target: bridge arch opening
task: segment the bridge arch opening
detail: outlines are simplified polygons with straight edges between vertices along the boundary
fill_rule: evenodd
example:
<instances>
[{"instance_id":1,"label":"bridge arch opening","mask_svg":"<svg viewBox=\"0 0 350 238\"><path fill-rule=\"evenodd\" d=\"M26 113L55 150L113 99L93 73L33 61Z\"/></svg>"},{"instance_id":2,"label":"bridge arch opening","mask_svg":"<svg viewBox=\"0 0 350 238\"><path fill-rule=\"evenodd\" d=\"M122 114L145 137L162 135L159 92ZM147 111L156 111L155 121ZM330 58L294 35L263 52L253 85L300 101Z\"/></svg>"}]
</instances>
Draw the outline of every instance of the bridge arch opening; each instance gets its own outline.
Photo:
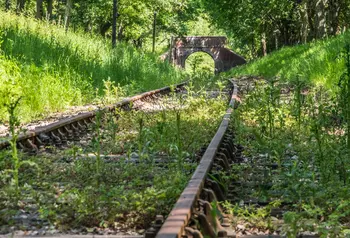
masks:
<instances>
[{"instance_id":1,"label":"bridge arch opening","mask_svg":"<svg viewBox=\"0 0 350 238\"><path fill-rule=\"evenodd\" d=\"M189 56L195 52L202 51L206 52L211 55L215 63L215 74L222 72L227 71L233 67L244 64L246 63L245 59L239 55L227 48L224 47L227 41L227 37L217 36L188 36L186 37L177 37L171 39L171 47L170 51L162 56L164 60L166 59L178 66L185 69L185 62L188 56Z\"/></svg>"},{"instance_id":2,"label":"bridge arch opening","mask_svg":"<svg viewBox=\"0 0 350 238\"><path fill-rule=\"evenodd\" d=\"M190 73L191 75L198 74L214 75L215 71L215 61L212 55L209 53L205 51L197 51L190 54L186 57L184 61L184 65L186 72Z\"/></svg>"}]
</instances>

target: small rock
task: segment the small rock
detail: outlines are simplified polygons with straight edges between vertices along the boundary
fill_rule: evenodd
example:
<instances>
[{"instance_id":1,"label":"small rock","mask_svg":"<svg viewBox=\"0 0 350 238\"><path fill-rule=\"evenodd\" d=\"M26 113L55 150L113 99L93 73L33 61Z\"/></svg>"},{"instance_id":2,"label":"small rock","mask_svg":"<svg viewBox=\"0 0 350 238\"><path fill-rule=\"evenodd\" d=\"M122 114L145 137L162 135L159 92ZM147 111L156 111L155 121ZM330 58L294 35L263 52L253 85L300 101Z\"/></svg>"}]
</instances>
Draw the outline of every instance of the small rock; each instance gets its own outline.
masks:
<instances>
[{"instance_id":1,"label":"small rock","mask_svg":"<svg viewBox=\"0 0 350 238\"><path fill-rule=\"evenodd\" d=\"M59 233L59 231L55 229L52 229L48 231L48 234L53 235Z\"/></svg>"},{"instance_id":2,"label":"small rock","mask_svg":"<svg viewBox=\"0 0 350 238\"><path fill-rule=\"evenodd\" d=\"M23 236L27 233L21 230L20 231L16 231L15 234L17 236Z\"/></svg>"},{"instance_id":3,"label":"small rock","mask_svg":"<svg viewBox=\"0 0 350 238\"><path fill-rule=\"evenodd\" d=\"M72 229L71 232L75 234L79 234L79 230L75 229Z\"/></svg>"},{"instance_id":4,"label":"small rock","mask_svg":"<svg viewBox=\"0 0 350 238\"><path fill-rule=\"evenodd\" d=\"M317 235L317 232L303 231L305 232L301 232L300 235L303 236L312 236Z\"/></svg>"},{"instance_id":5,"label":"small rock","mask_svg":"<svg viewBox=\"0 0 350 238\"><path fill-rule=\"evenodd\" d=\"M240 224L238 224L237 227L237 229L242 230L242 231L246 229L244 225Z\"/></svg>"}]
</instances>

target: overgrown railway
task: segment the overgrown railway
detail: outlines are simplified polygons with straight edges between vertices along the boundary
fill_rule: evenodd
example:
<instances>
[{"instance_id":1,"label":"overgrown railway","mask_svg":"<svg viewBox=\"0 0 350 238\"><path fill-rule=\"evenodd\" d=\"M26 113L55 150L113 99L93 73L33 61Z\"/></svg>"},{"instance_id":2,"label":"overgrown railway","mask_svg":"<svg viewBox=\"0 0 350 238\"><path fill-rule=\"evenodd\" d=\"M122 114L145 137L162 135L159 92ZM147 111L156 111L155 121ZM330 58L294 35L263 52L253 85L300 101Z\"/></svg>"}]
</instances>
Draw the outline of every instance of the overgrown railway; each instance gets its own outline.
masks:
<instances>
[{"instance_id":1,"label":"overgrown railway","mask_svg":"<svg viewBox=\"0 0 350 238\"><path fill-rule=\"evenodd\" d=\"M247 179L241 182L240 178L234 181L225 179L233 174L232 165L237 164L244 164L248 167L253 165L243 159L242 154L244 148L236 142L232 116L235 108L240 100L238 96L238 86L234 81L230 81L232 85L229 104L220 124L214 136L202 155L199 163L192 176L170 213L166 216L158 215L150 228L144 231L144 235L109 235L105 236L93 235L61 235L57 237L124 237L167 238L190 237L198 238L205 237L283 237L276 234L258 234L245 235L237 232L237 227L232 227L232 216L226 215L219 202L228 200L234 203L240 202L264 206L269 205L253 200L249 197L245 200L240 201L244 196L238 193L249 190L251 180ZM94 118L100 111L96 111L75 116L23 135L19 136L18 143L19 147L29 149L35 152L38 148L46 143L60 144L68 140L76 138L88 128L89 124L94 122ZM130 109L130 104L141 100L149 100L161 94L165 94L171 91L170 87L149 92L124 100L112 107L107 107L103 111L113 111L117 108ZM274 169L274 165L261 164L252 177L259 177L259 171L263 171L268 167ZM175 86L175 92L183 90L185 83ZM1 149L9 146L9 142L5 141L0 144ZM268 186L260 181L255 182L253 186ZM302 235L298 237L318 237L313 235ZM281 214L284 209L277 209L277 213Z\"/></svg>"}]
</instances>

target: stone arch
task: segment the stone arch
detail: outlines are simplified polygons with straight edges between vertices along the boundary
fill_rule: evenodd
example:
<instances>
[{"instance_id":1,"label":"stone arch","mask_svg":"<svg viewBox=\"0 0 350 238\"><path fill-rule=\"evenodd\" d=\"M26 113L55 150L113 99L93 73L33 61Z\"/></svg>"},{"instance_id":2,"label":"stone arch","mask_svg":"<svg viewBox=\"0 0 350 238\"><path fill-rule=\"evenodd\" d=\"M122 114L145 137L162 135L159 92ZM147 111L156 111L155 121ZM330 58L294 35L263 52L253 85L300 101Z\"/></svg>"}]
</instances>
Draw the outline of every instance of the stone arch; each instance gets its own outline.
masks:
<instances>
[{"instance_id":1,"label":"stone arch","mask_svg":"<svg viewBox=\"0 0 350 238\"><path fill-rule=\"evenodd\" d=\"M225 48L225 45L227 41L227 37L216 36L218 37L206 36L196 36L192 37L179 37L171 39L171 47L170 51L167 55L163 55L162 59L166 59L184 69L186 59L192 54L196 52L201 51L207 53L212 56L215 66L215 73L223 72L228 70L235 66L245 64L246 60L241 56L237 54L229 49Z\"/></svg>"},{"instance_id":2,"label":"stone arch","mask_svg":"<svg viewBox=\"0 0 350 238\"><path fill-rule=\"evenodd\" d=\"M201 49L199 49L194 51L193 51L183 57L183 61L181 67L184 68L186 67L186 62L191 55L198 53L205 53L207 55L213 60L214 68L216 68L216 64L215 57L212 53L212 52L205 51Z\"/></svg>"}]
</instances>

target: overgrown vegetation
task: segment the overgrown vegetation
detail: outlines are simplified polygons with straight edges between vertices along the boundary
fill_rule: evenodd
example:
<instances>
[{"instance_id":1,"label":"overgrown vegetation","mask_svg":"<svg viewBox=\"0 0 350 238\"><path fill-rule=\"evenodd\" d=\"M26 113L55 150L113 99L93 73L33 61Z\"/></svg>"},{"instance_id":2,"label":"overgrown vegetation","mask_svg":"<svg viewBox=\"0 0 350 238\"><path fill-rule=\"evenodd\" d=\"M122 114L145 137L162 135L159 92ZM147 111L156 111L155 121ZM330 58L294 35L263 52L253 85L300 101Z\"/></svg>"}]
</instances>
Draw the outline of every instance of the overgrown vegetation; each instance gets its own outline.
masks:
<instances>
[{"instance_id":1,"label":"overgrown vegetation","mask_svg":"<svg viewBox=\"0 0 350 238\"><path fill-rule=\"evenodd\" d=\"M130 111L120 111L102 116L97 116L96 123L88 137L77 143L70 145L70 149L62 151L51 147L53 154L42 153L34 157L29 157L22 154L17 155L21 160L37 164L41 173L36 173L35 168L27 167L18 174L18 194L9 193L14 186L11 182L14 177L10 174L1 177L0 204L0 222L7 227L15 225L17 229L27 230L33 229L16 222L21 215L32 216L41 221L37 226L37 230L44 224L50 224L60 230L70 230L76 228L90 231L95 227L110 228L119 231L134 229L138 231L149 226L157 214L167 214L182 191L196 166L199 158L197 153L209 143L211 137L215 132L225 110L227 99L208 98L205 92L196 90L190 84L187 95L172 95L162 103L157 105L148 112L134 110ZM12 153L2 152L0 166L2 172L15 166ZM1 232L10 232L6 229Z\"/></svg>"},{"instance_id":2,"label":"overgrown vegetation","mask_svg":"<svg viewBox=\"0 0 350 238\"><path fill-rule=\"evenodd\" d=\"M316 86L297 77L287 83L282 83L276 79L256 81L253 89L244 96L244 101L235 113L235 127L237 134L237 141L245 147L244 156L245 160L253 160L257 164L244 168L238 166L234 171L253 177L259 175L255 171L260 166L264 166L265 171L260 179L261 183L252 195L260 201L268 202L275 201L282 201L289 204L287 209L285 204L283 210L290 210L283 214L284 226L266 223L271 218L269 213L259 214L262 210L249 208L254 210L248 213L258 215L261 222L265 224L264 229L277 230L290 237L295 237L302 231L316 232L324 237L337 237L349 234L349 194L349 164L350 152L348 147L349 119L348 111L349 99L349 47L344 48L344 54L339 56L345 64L345 71L338 81L333 80L334 85L333 92L321 86ZM229 208L236 216L247 208L242 208L238 206ZM255 221L250 226L257 227L259 222ZM273 164L276 169L270 169Z\"/></svg>"},{"instance_id":3,"label":"overgrown vegetation","mask_svg":"<svg viewBox=\"0 0 350 238\"><path fill-rule=\"evenodd\" d=\"M335 92L337 89L337 84L344 70L344 58L340 57L340 53L348 41L349 33L345 33L336 37L325 40L316 41L311 43L290 47L285 47L278 51L272 53L260 59L253 61L246 65L232 69L232 70L226 74L231 76L248 75L253 75L262 76L266 78L276 77L285 82L299 78L308 83L327 87L329 89Z\"/></svg>"},{"instance_id":4,"label":"overgrown vegetation","mask_svg":"<svg viewBox=\"0 0 350 238\"><path fill-rule=\"evenodd\" d=\"M160 62L156 56L139 51L125 44L118 44L118 48L112 49L105 40L83 33L66 32L63 28L45 22L41 22L21 16L17 16L10 13L0 12L1 16L0 23L0 41L1 45L0 62L0 92L11 86L16 91L24 98L19 108L19 116L22 122L35 118L44 117L49 112L61 110L68 106L90 103L99 95L103 95L104 82L111 81L114 86L120 85L127 94L148 90L175 83L184 80L182 74L165 62ZM6 116L5 109L0 107L0 120L4 120ZM0 98L0 105L2 99L6 97L5 91Z\"/></svg>"}]
</instances>

